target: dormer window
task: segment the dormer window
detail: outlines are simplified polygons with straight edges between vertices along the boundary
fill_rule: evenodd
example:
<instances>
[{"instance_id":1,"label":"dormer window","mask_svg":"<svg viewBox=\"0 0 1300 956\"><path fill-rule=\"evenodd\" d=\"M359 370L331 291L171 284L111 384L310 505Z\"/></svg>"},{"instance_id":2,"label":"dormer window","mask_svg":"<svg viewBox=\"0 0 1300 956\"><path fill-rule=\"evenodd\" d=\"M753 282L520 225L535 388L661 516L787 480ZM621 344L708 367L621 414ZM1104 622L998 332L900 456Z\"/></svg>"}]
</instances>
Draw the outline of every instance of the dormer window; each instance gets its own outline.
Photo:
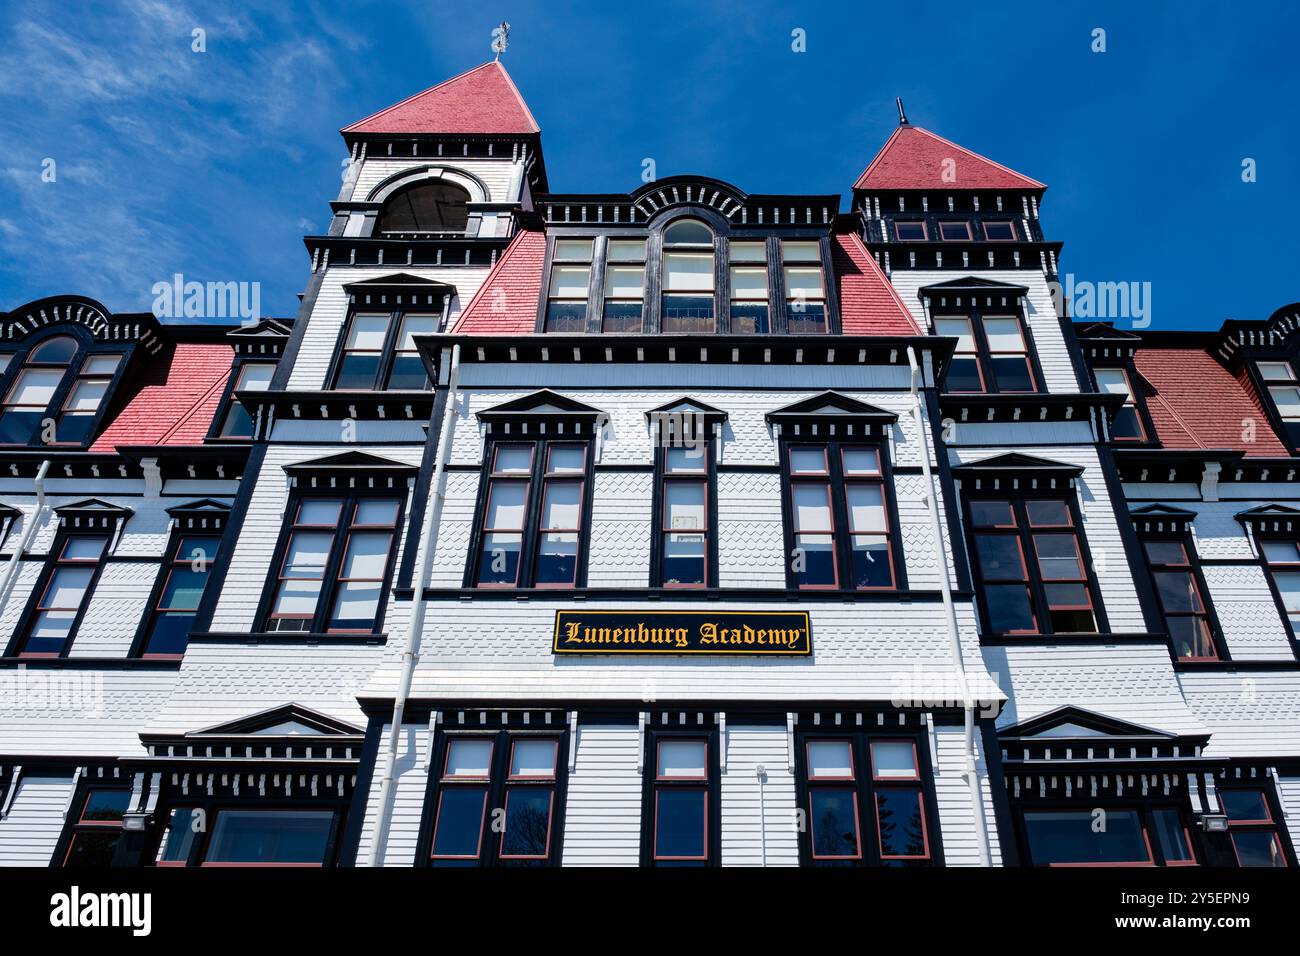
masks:
<instances>
[{"instance_id":1,"label":"dormer window","mask_svg":"<svg viewBox=\"0 0 1300 956\"><path fill-rule=\"evenodd\" d=\"M934 322L937 334L957 338L958 342L944 381L944 391L979 393L1034 392L1037 388L1026 336L1020 318L1014 315L977 315L936 315Z\"/></svg>"},{"instance_id":2,"label":"dormer window","mask_svg":"<svg viewBox=\"0 0 1300 956\"><path fill-rule=\"evenodd\" d=\"M1094 373L1099 391L1103 393L1124 395L1125 403L1116 414L1112 427L1112 439L1118 441L1146 441L1146 435L1137 407L1133 389L1127 371L1121 368L1097 368Z\"/></svg>"},{"instance_id":3,"label":"dormer window","mask_svg":"<svg viewBox=\"0 0 1300 956\"><path fill-rule=\"evenodd\" d=\"M422 390L430 387L428 376L415 342L415 336L436 334L441 316L424 313L386 313L356 313L351 320L335 376L334 388L342 390Z\"/></svg>"},{"instance_id":4,"label":"dormer window","mask_svg":"<svg viewBox=\"0 0 1300 956\"><path fill-rule=\"evenodd\" d=\"M555 333L581 333L585 331L593 246L592 239L556 239L554 246L545 325L545 331Z\"/></svg>"},{"instance_id":5,"label":"dormer window","mask_svg":"<svg viewBox=\"0 0 1300 956\"><path fill-rule=\"evenodd\" d=\"M713 234L705 223L694 219L681 219L669 226L664 233L664 274L661 319L662 331L668 333L711 333L715 331Z\"/></svg>"},{"instance_id":6,"label":"dormer window","mask_svg":"<svg viewBox=\"0 0 1300 956\"><path fill-rule=\"evenodd\" d=\"M14 366L0 413L0 444L61 444L80 445L89 440L104 398L122 360L121 353L102 353L83 355L77 339L68 335L58 335L41 342L19 361L11 359L6 364Z\"/></svg>"},{"instance_id":7,"label":"dormer window","mask_svg":"<svg viewBox=\"0 0 1300 956\"><path fill-rule=\"evenodd\" d=\"M1293 446L1300 442L1300 382L1297 378L1293 363L1286 361L1265 361L1257 363L1258 371L1273 402L1274 407L1286 433L1288 440Z\"/></svg>"}]
</instances>

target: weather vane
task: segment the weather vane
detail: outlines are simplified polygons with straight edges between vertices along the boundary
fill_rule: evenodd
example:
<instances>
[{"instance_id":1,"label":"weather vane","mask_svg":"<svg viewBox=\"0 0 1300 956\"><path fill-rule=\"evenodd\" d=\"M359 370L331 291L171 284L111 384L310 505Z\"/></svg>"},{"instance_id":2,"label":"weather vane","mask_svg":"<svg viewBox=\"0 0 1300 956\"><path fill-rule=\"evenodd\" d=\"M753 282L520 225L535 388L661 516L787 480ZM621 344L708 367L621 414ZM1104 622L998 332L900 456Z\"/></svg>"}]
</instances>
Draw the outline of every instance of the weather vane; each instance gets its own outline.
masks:
<instances>
[{"instance_id":1,"label":"weather vane","mask_svg":"<svg viewBox=\"0 0 1300 956\"><path fill-rule=\"evenodd\" d=\"M510 26L507 21L502 21L498 26L492 30L492 36L493 38L491 46L496 55L495 59L499 61L501 54L507 49L508 43L508 35Z\"/></svg>"}]
</instances>

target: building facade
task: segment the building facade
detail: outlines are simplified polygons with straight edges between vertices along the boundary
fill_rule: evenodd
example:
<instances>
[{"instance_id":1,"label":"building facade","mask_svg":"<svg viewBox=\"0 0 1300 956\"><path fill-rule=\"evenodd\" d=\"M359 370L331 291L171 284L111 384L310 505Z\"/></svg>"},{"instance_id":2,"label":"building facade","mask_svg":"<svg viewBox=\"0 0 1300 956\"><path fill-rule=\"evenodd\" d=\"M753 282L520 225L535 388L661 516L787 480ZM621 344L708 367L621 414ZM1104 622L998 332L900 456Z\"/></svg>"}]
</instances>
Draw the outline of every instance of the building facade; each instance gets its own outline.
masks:
<instances>
[{"instance_id":1,"label":"building facade","mask_svg":"<svg viewBox=\"0 0 1300 956\"><path fill-rule=\"evenodd\" d=\"M7 644L0 670L0 865L78 866L1296 865L1290 825L1300 818L1300 506L1290 501L1300 438L1299 307L1211 334L1153 333L1071 321L1056 280L1061 243L1046 238L1038 214L1046 187L905 120L853 186L848 212L837 195L759 195L698 175L651 181L630 193L555 194L548 188L539 127L502 65L485 64L343 129L351 160L327 235L306 237L311 273L296 318L222 326L117 314L75 295L30 303L0 317L0 603Z\"/></svg>"}]
</instances>

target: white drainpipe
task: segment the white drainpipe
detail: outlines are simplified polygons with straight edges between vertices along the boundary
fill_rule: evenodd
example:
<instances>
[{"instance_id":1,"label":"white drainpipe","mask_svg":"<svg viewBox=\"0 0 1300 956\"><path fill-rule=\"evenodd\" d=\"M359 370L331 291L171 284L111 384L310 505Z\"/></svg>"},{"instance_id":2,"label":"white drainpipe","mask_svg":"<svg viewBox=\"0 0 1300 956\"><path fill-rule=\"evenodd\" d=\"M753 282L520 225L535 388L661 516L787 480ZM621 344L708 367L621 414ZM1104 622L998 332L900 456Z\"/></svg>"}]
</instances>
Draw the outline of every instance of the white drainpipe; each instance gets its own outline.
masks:
<instances>
[{"instance_id":1,"label":"white drainpipe","mask_svg":"<svg viewBox=\"0 0 1300 956\"><path fill-rule=\"evenodd\" d=\"M911 394L913 402L913 414L921 443L922 470L926 486L926 498L941 569L940 580L952 661L956 669L964 709L965 735L964 741L965 759L964 771L969 787L981 865L991 867L984 808L975 758L974 719L975 704L968 687L953 597L949 566L943 547L942 525L937 503L938 491L932 474L929 438L918 389L920 370L914 348L909 345L907 352L911 373Z\"/></svg>"},{"instance_id":2,"label":"white drainpipe","mask_svg":"<svg viewBox=\"0 0 1300 956\"><path fill-rule=\"evenodd\" d=\"M456 401L461 346L454 344L450 363L448 395L434 472L431 480L426 520L419 546L422 550L419 566L415 577L413 601L405 636L402 674L395 700L391 727L383 760L383 769L374 831L366 862L367 866L376 867L390 821L394 770L400 744L403 715L418 660L426 607L423 592L430 575L433 557L432 544L445 497L441 485L450 450L454 422L457 416Z\"/></svg>"},{"instance_id":3,"label":"white drainpipe","mask_svg":"<svg viewBox=\"0 0 1300 956\"><path fill-rule=\"evenodd\" d=\"M7 598L10 587L17 572L22 557L28 549L36 531L42 521L46 507L44 482L50 466L50 460L43 460L34 479L37 506L25 528L22 540L12 556L5 570L3 581L0 585L0 606Z\"/></svg>"}]
</instances>

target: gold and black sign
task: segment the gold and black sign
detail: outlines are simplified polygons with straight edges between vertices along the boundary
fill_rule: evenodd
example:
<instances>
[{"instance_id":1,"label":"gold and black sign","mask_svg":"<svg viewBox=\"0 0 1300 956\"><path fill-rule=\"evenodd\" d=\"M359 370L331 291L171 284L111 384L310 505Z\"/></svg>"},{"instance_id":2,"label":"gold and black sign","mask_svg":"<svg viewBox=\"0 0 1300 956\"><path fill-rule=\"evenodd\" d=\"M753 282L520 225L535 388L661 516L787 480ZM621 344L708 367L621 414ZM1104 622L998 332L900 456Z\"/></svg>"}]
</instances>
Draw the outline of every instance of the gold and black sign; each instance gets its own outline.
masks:
<instances>
[{"instance_id":1,"label":"gold and black sign","mask_svg":"<svg viewBox=\"0 0 1300 956\"><path fill-rule=\"evenodd\" d=\"M606 653L760 655L806 656L812 654L809 614L801 611L732 612L708 611L576 611L558 610L552 649L555 654L602 654Z\"/></svg>"}]
</instances>

